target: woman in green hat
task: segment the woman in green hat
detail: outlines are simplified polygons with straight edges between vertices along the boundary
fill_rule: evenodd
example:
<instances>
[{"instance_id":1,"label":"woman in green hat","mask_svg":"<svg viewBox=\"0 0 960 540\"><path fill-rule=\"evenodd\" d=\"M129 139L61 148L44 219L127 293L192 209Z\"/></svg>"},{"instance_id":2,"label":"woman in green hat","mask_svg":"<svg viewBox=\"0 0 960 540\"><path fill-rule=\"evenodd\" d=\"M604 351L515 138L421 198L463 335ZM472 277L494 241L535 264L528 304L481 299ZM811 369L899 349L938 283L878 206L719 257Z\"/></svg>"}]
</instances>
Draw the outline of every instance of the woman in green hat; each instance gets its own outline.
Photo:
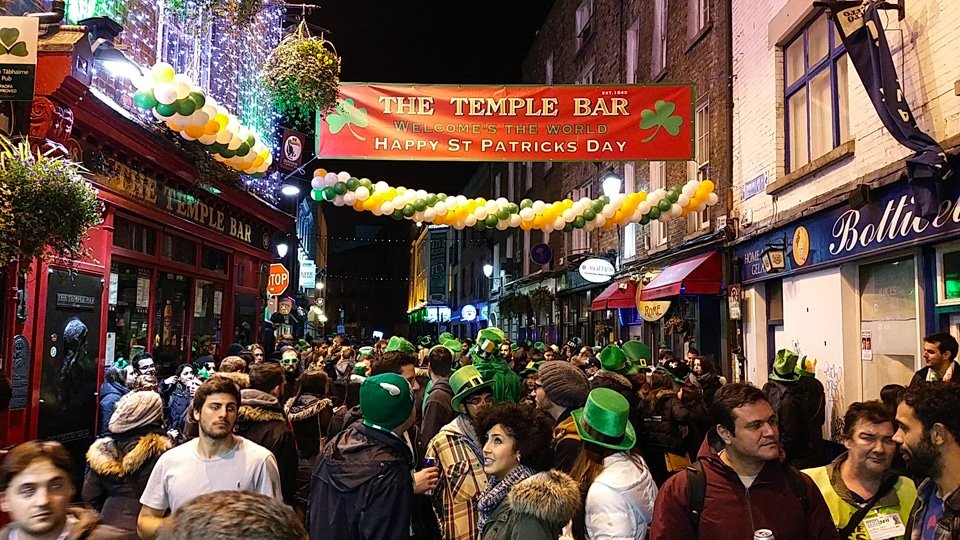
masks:
<instances>
[{"instance_id":1,"label":"woman in green hat","mask_svg":"<svg viewBox=\"0 0 960 540\"><path fill-rule=\"evenodd\" d=\"M629 421L630 405L624 396L609 388L597 388L590 392L585 407L572 412L583 445L571 472L573 479L579 483L584 499L583 510L577 513L573 521L574 537L579 538L631 538L642 540L652 519L657 492L657 486L644 460L637 451L635 430Z\"/></svg>"},{"instance_id":2,"label":"woman in green hat","mask_svg":"<svg viewBox=\"0 0 960 540\"><path fill-rule=\"evenodd\" d=\"M550 469L551 461L552 422L532 408L514 403L504 403L492 407L480 416L477 426L483 440L484 471L488 476L487 486L477 500L478 530L480 540L556 540L564 527L574 516L580 504L579 486L570 477L560 471L538 472Z\"/></svg>"}]
</instances>

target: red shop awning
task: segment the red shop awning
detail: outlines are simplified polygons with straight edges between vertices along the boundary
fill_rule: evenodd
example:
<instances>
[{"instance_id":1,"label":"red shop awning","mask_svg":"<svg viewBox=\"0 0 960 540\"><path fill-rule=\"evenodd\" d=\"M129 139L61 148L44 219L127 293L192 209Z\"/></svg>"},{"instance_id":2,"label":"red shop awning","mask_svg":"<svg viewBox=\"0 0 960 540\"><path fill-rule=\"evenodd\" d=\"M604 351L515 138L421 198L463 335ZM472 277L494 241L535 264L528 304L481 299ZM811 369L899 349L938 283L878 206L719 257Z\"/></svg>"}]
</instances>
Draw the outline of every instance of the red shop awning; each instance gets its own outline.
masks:
<instances>
[{"instance_id":1,"label":"red shop awning","mask_svg":"<svg viewBox=\"0 0 960 540\"><path fill-rule=\"evenodd\" d=\"M613 283L592 301L591 306L592 311L621 308L636 308L636 286L631 280L627 279Z\"/></svg>"},{"instance_id":2,"label":"red shop awning","mask_svg":"<svg viewBox=\"0 0 960 540\"><path fill-rule=\"evenodd\" d=\"M713 251L669 266L642 289L641 300L655 300L680 295L711 295L720 293L722 282L721 258L719 252Z\"/></svg>"}]
</instances>

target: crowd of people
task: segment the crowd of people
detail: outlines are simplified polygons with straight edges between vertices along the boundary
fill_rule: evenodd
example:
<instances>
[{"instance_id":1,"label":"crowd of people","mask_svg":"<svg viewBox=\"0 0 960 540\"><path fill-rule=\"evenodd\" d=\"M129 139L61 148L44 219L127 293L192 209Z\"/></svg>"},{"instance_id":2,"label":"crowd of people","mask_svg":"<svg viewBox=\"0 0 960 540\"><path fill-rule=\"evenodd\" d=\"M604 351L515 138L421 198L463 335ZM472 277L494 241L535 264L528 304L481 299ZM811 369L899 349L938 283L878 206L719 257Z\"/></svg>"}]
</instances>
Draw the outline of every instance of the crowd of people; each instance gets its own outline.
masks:
<instances>
[{"instance_id":1,"label":"crowd of people","mask_svg":"<svg viewBox=\"0 0 960 540\"><path fill-rule=\"evenodd\" d=\"M510 342L499 328L484 328L473 341L446 335L413 343L399 336L355 348L345 337L307 342L281 340L276 351L233 345L225 358L203 357L160 379L149 353L108 368L100 394L99 437L87 451L83 486L73 485L74 462L60 443L31 441L12 448L0 465L0 505L12 522L0 532L0 540L187 538L430 540L683 539L960 539L960 377L956 377L958 342L945 332L923 338L924 366L907 387L888 385L877 399L854 403L843 413L843 441L823 440L826 397L815 376L816 362L786 349L776 353L765 388L725 380L710 359L691 347L682 357L634 341L597 348Z\"/></svg>"}]
</instances>

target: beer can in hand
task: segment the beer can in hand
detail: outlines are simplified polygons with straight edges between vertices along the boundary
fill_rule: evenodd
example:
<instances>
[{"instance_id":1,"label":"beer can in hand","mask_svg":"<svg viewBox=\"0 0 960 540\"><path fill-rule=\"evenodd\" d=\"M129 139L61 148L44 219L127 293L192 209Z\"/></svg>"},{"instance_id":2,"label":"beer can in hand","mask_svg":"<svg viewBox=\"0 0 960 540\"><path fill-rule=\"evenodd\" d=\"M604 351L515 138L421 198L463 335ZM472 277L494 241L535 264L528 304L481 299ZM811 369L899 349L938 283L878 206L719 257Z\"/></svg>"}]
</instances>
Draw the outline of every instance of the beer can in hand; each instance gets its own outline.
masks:
<instances>
[{"instance_id":1,"label":"beer can in hand","mask_svg":"<svg viewBox=\"0 0 960 540\"><path fill-rule=\"evenodd\" d=\"M760 529L755 531L753 536L754 540L775 540L774 534L771 530L767 529Z\"/></svg>"},{"instance_id":2,"label":"beer can in hand","mask_svg":"<svg viewBox=\"0 0 960 540\"><path fill-rule=\"evenodd\" d=\"M425 457L422 462L422 469L432 468L436 466L436 458L432 457ZM426 490L423 494L427 496L433 496L433 490Z\"/></svg>"}]
</instances>

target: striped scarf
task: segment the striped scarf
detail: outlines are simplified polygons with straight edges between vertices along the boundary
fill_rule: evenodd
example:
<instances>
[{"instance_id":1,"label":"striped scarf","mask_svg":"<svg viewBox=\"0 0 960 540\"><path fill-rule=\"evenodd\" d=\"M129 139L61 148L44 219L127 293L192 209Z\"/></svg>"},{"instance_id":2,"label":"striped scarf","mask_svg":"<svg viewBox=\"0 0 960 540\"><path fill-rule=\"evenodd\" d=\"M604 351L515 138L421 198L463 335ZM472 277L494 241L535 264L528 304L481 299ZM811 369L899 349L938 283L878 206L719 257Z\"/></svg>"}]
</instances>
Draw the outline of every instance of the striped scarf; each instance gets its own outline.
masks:
<instances>
[{"instance_id":1,"label":"striped scarf","mask_svg":"<svg viewBox=\"0 0 960 540\"><path fill-rule=\"evenodd\" d=\"M519 465L509 473L501 480L494 477L489 477L487 488L478 498L477 502L478 518L477 525L478 529L478 538L482 535L485 524L488 518L509 492L513 486L535 474L537 472L525 465Z\"/></svg>"}]
</instances>

